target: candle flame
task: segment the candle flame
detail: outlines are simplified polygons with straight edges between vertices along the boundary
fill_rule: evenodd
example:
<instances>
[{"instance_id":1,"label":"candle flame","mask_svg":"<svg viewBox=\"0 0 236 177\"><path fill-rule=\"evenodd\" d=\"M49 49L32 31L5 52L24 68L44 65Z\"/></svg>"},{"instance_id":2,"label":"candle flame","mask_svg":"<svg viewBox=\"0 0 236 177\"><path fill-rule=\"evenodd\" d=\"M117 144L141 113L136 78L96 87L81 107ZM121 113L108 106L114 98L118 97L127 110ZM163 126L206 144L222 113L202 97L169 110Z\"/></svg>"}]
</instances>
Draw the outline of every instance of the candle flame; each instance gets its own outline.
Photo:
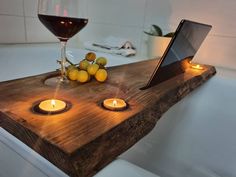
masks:
<instances>
[{"instance_id":1,"label":"candle flame","mask_svg":"<svg viewBox=\"0 0 236 177\"><path fill-rule=\"evenodd\" d=\"M57 105L56 104L55 100L51 100L51 104L53 108Z\"/></svg>"},{"instance_id":2,"label":"candle flame","mask_svg":"<svg viewBox=\"0 0 236 177\"><path fill-rule=\"evenodd\" d=\"M200 65L198 64L197 63L196 68L200 68Z\"/></svg>"},{"instance_id":3,"label":"candle flame","mask_svg":"<svg viewBox=\"0 0 236 177\"><path fill-rule=\"evenodd\" d=\"M114 107L117 106L117 100L113 100L112 104Z\"/></svg>"}]
</instances>

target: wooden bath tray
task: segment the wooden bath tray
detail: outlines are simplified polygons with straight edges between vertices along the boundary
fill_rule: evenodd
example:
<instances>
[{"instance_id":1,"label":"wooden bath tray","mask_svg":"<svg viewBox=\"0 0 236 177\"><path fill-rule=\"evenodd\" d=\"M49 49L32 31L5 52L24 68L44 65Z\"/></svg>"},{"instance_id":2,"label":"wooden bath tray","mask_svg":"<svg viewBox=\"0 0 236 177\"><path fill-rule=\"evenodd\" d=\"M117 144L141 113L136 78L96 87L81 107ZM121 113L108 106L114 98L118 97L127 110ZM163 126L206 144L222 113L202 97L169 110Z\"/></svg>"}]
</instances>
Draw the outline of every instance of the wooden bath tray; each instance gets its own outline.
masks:
<instances>
[{"instance_id":1,"label":"wooden bath tray","mask_svg":"<svg viewBox=\"0 0 236 177\"><path fill-rule=\"evenodd\" d=\"M133 145L152 130L156 123L164 112L194 89L212 77L216 72L215 68L211 66L205 66L204 70L187 69L186 72L160 84L146 90L139 90L147 82L158 61L152 60L109 68L109 78L106 83L99 83L94 81L84 84L79 84L69 88L54 88L43 84L46 77L51 73L10 81L0 83L0 126L16 137L51 162L70 176L75 177L86 177L94 175L99 170ZM51 116L36 114L32 111L32 106L39 100L55 97L59 99L66 100L70 102L73 106L66 112ZM116 97L125 99L129 103L129 108L124 111L116 112L108 111L101 107L101 103L105 98Z\"/></svg>"}]
</instances>

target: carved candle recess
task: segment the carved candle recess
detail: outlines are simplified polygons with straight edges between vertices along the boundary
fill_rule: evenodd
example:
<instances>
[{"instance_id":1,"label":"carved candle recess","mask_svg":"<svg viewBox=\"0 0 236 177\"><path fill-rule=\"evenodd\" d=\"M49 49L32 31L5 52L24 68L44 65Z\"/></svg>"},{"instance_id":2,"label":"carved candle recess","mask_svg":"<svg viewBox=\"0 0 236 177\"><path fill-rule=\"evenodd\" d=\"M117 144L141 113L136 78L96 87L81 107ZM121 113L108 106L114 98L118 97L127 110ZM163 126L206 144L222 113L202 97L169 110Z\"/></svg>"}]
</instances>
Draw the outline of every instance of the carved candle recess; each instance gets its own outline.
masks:
<instances>
[{"instance_id":1,"label":"carved candle recess","mask_svg":"<svg viewBox=\"0 0 236 177\"><path fill-rule=\"evenodd\" d=\"M67 102L62 100L56 99L45 99L47 100L38 101L36 105L35 103L32 108L35 113L51 115L52 114L57 114L62 113L68 110L70 107Z\"/></svg>"}]
</instances>

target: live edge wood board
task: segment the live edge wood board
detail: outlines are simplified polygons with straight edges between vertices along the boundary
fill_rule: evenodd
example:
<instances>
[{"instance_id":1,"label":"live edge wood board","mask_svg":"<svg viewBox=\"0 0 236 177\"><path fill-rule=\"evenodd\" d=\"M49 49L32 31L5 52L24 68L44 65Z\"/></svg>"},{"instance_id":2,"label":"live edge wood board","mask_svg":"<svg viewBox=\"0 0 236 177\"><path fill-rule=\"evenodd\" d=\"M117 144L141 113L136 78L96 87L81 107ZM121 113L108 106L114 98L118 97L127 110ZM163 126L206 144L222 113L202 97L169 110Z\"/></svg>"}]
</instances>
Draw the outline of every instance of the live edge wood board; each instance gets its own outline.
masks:
<instances>
[{"instance_id":1,"label":"live edge wood board","mask_svg":"<svg viewBox=\"0 0 236 177\"><path fill-rule=\"evenodd\" d=\"M146 90L139 90L148 80L156 64L157 60L151 60L108 68L109 78L105 83L98 83L95 80L85 84L72 83L70 87L61 87L55 88L44 84L45 79L54 72L0 83L0 126L16 137L51 162L70 176L75 177L88 177L93 175L123 152L129 148L151 131L163 113L167 111L171 106L180 100L190 92L213 76L216 72L215 68L211 66L204 66L205 70L199 70L188 68L186 72L162 83ZM73 105L69 111L55 115L41 115L33 112L32 107L37 101L54 97L68 101ZM106 110L100 106L103 99L114 97L126 99L130 107L125 111L115 112Z\"/></svg>"}]
</instances>

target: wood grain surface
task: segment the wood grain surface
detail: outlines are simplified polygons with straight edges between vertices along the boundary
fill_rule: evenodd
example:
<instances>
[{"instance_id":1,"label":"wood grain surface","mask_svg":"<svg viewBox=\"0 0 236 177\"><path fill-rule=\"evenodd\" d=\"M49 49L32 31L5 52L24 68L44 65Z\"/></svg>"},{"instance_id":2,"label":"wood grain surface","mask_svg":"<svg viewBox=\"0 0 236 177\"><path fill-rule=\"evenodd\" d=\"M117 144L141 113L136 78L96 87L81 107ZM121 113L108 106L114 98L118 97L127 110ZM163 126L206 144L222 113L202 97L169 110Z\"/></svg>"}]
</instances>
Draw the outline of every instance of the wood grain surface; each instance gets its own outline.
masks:
<instances>
[{"instance_id":1,"label":"wood grain surface","mask_svg":"<svg viewBox=\"0 0 236 177\"><path fill-rule=\"evenodd\" d=\"M145 85L152 73L156 65L157 60L150 60L141 62L108 68L109 79L104 83L99 83L93 79L90 83L80 84L73 81L69 87L59 86L56 88L44 84L45 79L56 73L54 72L0 83L0 126L6 130L47 159L70 176L75 177L86 177L94 175L99 170L133 145L152 130L156 123L164 112L194 89L205 82L217 72L213 66L205 66L205 70L198 70L187 68L186 72L160 84L145 90L139 90ZM54 115L44 115L38 114L32 111L32 106L40 100L54 98L65 100L71 103L72 107L66 112ZM115 112L106 110L100 106L104 99L112 97L123 98L129 104L129 108L125 111Z\"/></svg>"}]
</instances>

